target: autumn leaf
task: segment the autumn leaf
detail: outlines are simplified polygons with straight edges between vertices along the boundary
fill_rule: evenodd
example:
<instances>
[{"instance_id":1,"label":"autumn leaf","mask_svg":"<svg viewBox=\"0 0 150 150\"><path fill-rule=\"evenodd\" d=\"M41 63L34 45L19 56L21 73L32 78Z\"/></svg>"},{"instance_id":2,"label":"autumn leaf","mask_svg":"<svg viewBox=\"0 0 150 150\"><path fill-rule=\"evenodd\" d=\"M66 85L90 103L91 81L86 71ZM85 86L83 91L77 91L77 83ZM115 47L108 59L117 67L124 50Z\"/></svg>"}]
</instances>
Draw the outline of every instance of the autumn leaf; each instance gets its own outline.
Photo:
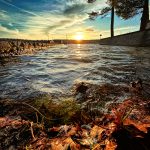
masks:
<instances>
[{"instance_id":1,"label":"autumn leaf","mask_svg":"<svg viewBox=\"0 0 150 150\"><path fill-rule=\"evenodd\" d=\"M148 131L147 129L150 127L150 123L146 123L136 122L135 121L130 119L126 119L124 122L124 125L127 125L125 126L129 125L133 125L139 130L145 133L149 132Z\"/></svg>"},{"instance_id":2,"label":"autumn leaf","mask_svg":"<svg viewBox=\"0 0 150 150\"><path fill-rule=\"evenodd\" d=\"M104 130L104 129L96 125L91 129L90 136L91 138L95 138L98 137L98 139L101 139L101 134Z\"/></svg>"},{"instance_id":3,"label":"autumn leaf","mask_svg":"<svg viewBox=\"0 0 150 150\"><path fill-rule=\"evenodd\" d=\"M93 148L92 150L100 150L101 149L101 145L100 144L96 144Z\"/></svg>"},{"instance_id":4,"label":"autumn leaf","mask_svg":"<svg viewBox=\"0 0 150 150\"><path fill-rule=\"evenodd\" d=\"M65 135L68 137L72 136L76 134L78 130L77 127L72 127L68 133Z\"/></svg>"},{"instance_id":5,"label":"autumn leaf","mask_svg":"<svg viewBox=\"0 0 150 150\"><path fill-rule=\"evenodd\" d=\"M67 138L63 141L63 144L67 145L65 144L69 145L72 150L79 150L80 149L80 145L76 143L69 137Z\"/></svg>"},{"instance_id":6,"label":"autumn leaf","mask_svg":"<svg viewBox=\"0 0 150 150\"><path fill-rule=\"evenodd\" d=\"M115 150L117 146L117 145L114 141L108 140L106 142L106 146L105 150Z\"/></svg>"}]
</instances>

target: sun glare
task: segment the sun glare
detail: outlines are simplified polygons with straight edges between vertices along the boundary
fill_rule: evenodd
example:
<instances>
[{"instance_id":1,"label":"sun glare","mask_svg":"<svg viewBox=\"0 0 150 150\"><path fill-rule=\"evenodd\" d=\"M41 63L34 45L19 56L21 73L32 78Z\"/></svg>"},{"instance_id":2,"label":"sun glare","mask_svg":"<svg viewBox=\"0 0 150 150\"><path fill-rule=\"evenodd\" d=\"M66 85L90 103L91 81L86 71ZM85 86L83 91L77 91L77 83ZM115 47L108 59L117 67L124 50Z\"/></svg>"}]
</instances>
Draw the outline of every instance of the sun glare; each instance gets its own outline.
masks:
<instances>
[{"instance_id":1,"label":"sun glare","mask_svg":"<svg viewBox=\"0 0 150 150\"><path fill-rule=\"evenodd\" d=\"M75 40L79 41L83 40L83 33L77 33L75 36Z\"/></svg>"}]
</instances>

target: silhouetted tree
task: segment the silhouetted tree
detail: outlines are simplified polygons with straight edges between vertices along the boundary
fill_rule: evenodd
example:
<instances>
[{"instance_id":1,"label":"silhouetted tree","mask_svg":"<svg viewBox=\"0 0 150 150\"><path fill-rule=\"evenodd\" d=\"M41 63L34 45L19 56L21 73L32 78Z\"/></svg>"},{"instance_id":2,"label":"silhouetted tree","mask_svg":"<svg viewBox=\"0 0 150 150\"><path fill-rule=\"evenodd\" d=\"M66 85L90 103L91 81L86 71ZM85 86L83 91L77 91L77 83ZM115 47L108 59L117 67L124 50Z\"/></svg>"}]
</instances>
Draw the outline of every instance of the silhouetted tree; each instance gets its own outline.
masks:
<instances>
[{"instance_id":1,"label":"silhouetted tree","mask_svg":"<svg viewBox=\"0 0 150 150\"><path fill-rule=\"evenodd\" d=\"M114 13L116 13L116 15L126 20L133 17L138 14L142 13L141 21L140 26L140 31L142 31L146 29L146 26L149 21L149 0L107 0L107 4L110 6L108 7L103 8L100 12L95 12L89 13L89 15L91 19L95 19L95 17L100 16L105 17L111 10L111 37L115 36L114 35ZM88 3L92 3L96 1L97 0L88 0Z\"/></svg>"},{"instance_id":2,"label":"silhouetted tree","mask_svg":"<svg viewBox=\"0 0 150 150\"><path fill-rule=\"evenodd\" d=\"M106 16L110 11L111 13L111 27L110 25L111 37L115 36L114 35L114 19L115 9L114 11L115 0L107 0L107 4L110 6L108 7L103 8L100 12L95 12L89 13L90 18L93 20L94 19L98 16L102 16L102 18ZM97 0L88 0L88 3L92 3L96 1Z\"/></svg>"},{"instance_id":3,"label":"silhouetted tree","mask_svg":"<svg viewBox=\"0 0 150 150\"><path fill-rule=\"evenodd\" d=\"M116 14L126 20L127 19L131 18L140 13L142 13L140 28L140 32L141 31L145 30L147 24L149 20L149 0L116 0L115 11L116 9Z\"/></svg>"},{"instance_id":4,"label":"silhouetted tree","mask_svg":"<svg viewBox=\"0 0 150 150\"><path fill-rule=\"evenodd\" d=\"M140 30L142 31L146 29L146 26L149 21L149 0L144 0L143 9L142 18L141 19L141 23Z\"/></svg>"}]
</instances>

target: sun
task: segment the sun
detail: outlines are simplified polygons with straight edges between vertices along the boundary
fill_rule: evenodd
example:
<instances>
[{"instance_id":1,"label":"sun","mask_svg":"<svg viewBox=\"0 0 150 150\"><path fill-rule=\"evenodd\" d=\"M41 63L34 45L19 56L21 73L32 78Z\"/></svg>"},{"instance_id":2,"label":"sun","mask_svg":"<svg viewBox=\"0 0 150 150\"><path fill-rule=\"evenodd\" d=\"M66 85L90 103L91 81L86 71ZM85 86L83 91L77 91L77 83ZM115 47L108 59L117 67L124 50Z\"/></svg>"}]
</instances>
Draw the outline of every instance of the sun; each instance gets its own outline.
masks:
<instances>
[{"instance_id":1,"label":"sun","mask_svg":"<svg viewBox=\"0 0 150 150\"><path fill-rule=\"evenodd\" d=\"M83 37L83 33L77 33L74 38L75 38L75 40L79 41L83 40L84 36Z\"/></svg>"}]
</instances>

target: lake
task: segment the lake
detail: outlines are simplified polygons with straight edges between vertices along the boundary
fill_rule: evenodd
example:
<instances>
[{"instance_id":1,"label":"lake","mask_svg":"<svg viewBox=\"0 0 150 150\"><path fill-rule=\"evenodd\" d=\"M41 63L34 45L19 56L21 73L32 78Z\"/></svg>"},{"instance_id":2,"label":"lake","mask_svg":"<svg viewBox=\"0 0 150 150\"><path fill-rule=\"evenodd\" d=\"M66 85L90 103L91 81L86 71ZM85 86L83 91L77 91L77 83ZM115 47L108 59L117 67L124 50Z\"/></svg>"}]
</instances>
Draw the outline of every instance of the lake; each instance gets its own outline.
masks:
<instances>
[{"instance_id":1,"label":"lake","mask_svg":"<svg viewBox=\"0 0 150 150\"><path fill-rule=\"evenodd\" d=\"M81 82L85 82L93 84L102 85L106 83L121 85L127 85L132 81L139 77L145 82L149 83L150 79L150 48L132 47L110 46L105 46L90 44L89 45L83 44L77 44L71 45L57 45L48 49L37 53L32 55L28 55L18 56L1 61L0 70L0 98L25 99L36 96L39 94L50 94L57 95L70 94L70 90L75 83Z\"/></svg>"}]
</instances>

